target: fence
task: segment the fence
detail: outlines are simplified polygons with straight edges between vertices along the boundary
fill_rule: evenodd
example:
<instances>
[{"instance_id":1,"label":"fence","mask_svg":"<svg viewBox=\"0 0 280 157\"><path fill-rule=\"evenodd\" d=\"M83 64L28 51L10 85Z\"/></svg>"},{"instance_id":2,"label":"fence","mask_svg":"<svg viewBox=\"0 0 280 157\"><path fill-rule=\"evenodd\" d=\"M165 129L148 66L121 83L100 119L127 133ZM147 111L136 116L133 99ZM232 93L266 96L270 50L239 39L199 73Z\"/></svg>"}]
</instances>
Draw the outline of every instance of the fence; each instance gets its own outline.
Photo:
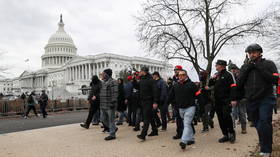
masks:
<instances>
[{"instance_id":1,"label":"fence","mask_svg":"<svg viewBox=\"0 0 280 157\"><path fill-rule=\"evenodd\" d=\"M65 100L49 100L48 103L46 110L49 112L68 111L72 111L86 109L90 106L89 105L86 100L82 99L69 99ZM20 115L24 113L25 111L25 102L21 99L18 99L14 100L0 100L0 116ZM37 103L36 108L40 113L40 108L38 104Z\"/></svg>"}]
</instances>

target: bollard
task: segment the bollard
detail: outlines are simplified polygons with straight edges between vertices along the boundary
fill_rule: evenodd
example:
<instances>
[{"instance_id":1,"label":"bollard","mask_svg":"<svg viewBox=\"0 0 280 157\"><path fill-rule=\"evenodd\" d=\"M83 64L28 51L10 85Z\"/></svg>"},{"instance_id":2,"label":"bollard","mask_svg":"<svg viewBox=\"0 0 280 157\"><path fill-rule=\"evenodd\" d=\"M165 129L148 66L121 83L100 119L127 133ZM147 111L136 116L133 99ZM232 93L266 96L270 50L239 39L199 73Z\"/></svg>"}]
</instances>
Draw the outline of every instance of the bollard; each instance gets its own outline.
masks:
<instances>
[{"instance_id":1,"label":"bollard","mask_svg":"<svg viewBox=\"0 0 280 157\"><path fill-rule=\"evenodd\" d=\"M76 101L73 101L73 111L76 111Z\"/></svg>"}]
</instances>

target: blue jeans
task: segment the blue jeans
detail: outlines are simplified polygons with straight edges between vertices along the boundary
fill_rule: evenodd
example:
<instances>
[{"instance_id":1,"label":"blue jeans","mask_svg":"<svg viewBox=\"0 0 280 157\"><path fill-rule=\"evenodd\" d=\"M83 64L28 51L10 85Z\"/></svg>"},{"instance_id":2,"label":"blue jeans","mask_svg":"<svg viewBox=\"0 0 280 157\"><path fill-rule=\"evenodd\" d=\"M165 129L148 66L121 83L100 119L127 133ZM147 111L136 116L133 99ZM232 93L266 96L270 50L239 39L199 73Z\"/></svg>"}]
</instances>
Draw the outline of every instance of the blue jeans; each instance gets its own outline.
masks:
<instances>
[{"instance_id":1,"label":"blue jeans","mask_svg":"<svg viewBox=\"0 0 280 157\"><path fill-rule=\"evenodd\" d=\"M119 115L120 117L118 121L119 122L121 123L125 120L123 119L127 117L127 113L125 111L123 112L118 112L121 114Z\"/></svg>"},{"instance_id":2,"label":"blue jeans","mask_svg":"<svg viewBox=\"0 0 280 157\"><path fill-rule=\"evenodd\" d=\"M248 105L248 112L250 112L252 116L252 119L257 131L259 139L260 147L260 151L266 153L271 153L272 151L272 146L273 136L272 138L273 131L272 122L273 106L275 103L275 97L271 96L269 96L254 102L250 102Z\"/></svg>"},{"instance_id":3,"label":"blue jeans","mask_svg":"<svg viewBox=\"0 0 280 157\"><path fill-rule=\"evenodd\" d=\"M111 136L115 137L116 135L115 131L116 133L115 117L115 109L102 109L100 110L101 112L101 117L102 121L106 127L109 127L110 135Z\"/></svg>"},{"instance_id":4,"label":"blue jeans","mask_svg":"<svg viewBox=\"0 0 280 157\"><path fill-rule=\"evenodd\" d=\"M188 141L194 141L194 134L193 129L191 125L195 114L196 108L195 106L190 106L192 107L185 108L181 108L179 109L180 115L183 120L184 126L183 133L181 138L181 142L185 143L186 145Z\"/></svg>"}]
</instances>

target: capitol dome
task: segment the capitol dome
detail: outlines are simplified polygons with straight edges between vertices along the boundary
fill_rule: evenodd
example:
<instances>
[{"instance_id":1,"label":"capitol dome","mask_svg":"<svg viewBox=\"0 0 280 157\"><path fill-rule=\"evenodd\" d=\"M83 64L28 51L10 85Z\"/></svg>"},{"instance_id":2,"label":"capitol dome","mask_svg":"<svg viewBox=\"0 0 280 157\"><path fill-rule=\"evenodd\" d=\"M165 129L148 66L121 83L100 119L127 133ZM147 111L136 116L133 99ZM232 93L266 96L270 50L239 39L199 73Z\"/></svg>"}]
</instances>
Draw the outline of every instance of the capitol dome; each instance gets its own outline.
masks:
<instances>
[{"instance_id":1,"label":"capitol dome","mask_svg":"<svg viewBox=\"0 0 280 157\"><path fill-rule=\"evenodd\" d=\"M45 54L41 57L42 59L42 68L56 68L62 65L73 57L76 56L77 49L70 35L65 32L64 27L64 23L62 17L62 15L60 15L60 20L58 24L58 30L50 37L46 46L45 47Z\"/></svg>"}]
</instances>

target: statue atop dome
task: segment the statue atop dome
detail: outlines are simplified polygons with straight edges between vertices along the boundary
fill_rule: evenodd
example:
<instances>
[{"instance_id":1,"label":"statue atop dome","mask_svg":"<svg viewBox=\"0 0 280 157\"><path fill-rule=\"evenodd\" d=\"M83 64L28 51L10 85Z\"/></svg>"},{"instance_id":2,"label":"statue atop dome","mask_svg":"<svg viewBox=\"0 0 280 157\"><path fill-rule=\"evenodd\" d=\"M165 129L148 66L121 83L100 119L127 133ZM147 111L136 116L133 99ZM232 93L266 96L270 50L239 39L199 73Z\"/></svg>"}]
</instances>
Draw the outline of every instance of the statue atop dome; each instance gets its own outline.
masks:
<instances>
[{"instance_id":1,"label":"statue atop dome","mask_svg":"<svg viewBox=\"0 0 280 157\"><path fill-rule=\"evenodd\" d=\"M63 27L64 27L64 23L62 18L62 14L60 14L60 20L58 24L59 26L59 30L64 30Z\"/></svg>"}]
</instances>

